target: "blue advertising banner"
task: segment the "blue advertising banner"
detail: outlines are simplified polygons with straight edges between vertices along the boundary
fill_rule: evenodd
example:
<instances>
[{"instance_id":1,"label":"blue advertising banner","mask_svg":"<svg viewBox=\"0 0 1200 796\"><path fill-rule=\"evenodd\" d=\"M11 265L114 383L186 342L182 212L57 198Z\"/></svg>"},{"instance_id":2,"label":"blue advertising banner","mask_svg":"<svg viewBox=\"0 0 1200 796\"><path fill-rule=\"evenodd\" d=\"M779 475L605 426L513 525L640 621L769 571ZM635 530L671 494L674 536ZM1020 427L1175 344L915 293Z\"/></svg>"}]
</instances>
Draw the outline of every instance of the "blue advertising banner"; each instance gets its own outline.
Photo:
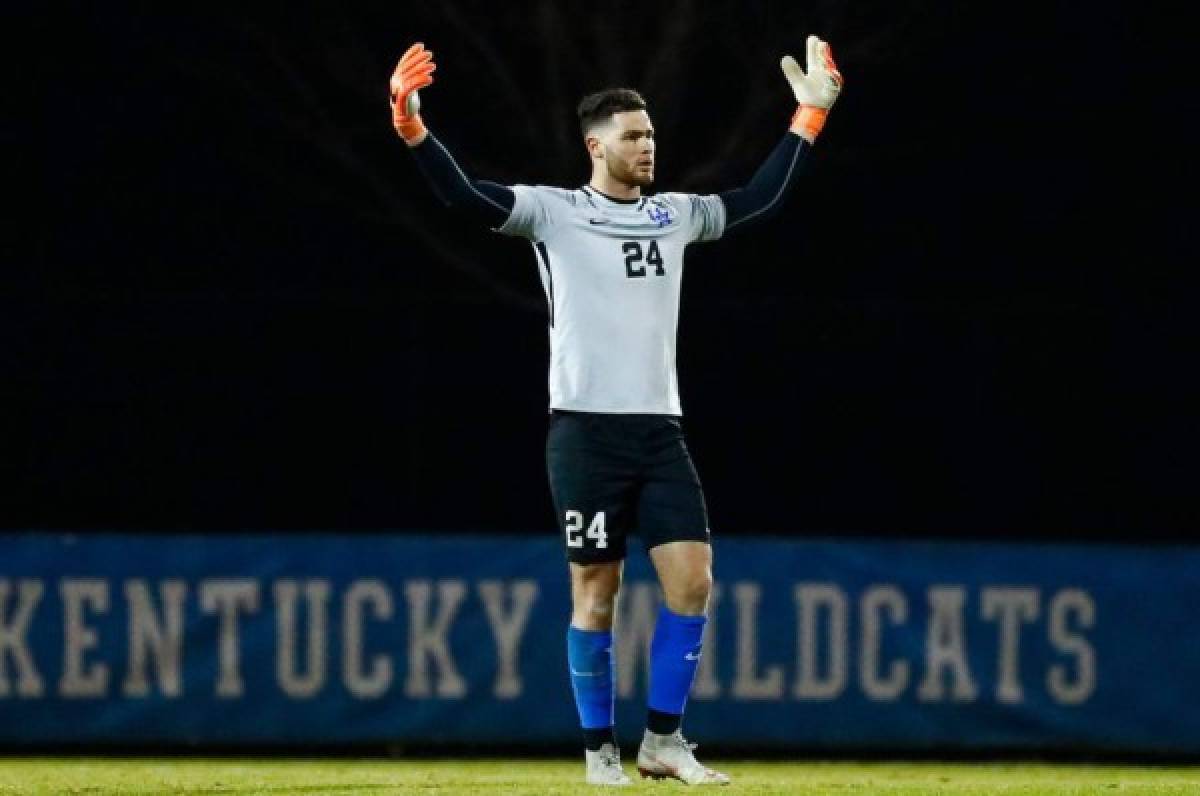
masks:
<instances>
[{"instance_id":1,"label":"blue advertising banner","mask_svg":"<svg viewBox=\"0 0 1200 796\"><path fill-rule=\"evenodd\" d=\"M562 547L555 537L368 535L73 535L32 533L0 535L0 743L327 744L370 742L562 744L578 737L565 660L569 592ZM1200 598L1200 549L755 539L716 542L716 586L705 646L684 725L688 736L709 744L780 748L1004 749L1200 753L1200 643L1195 620ZM618 728L622 738L639 738L644 719L649 646L660 597L646 556L632 550L618 611L617 654Z\"/></svg>"}]
</instances>

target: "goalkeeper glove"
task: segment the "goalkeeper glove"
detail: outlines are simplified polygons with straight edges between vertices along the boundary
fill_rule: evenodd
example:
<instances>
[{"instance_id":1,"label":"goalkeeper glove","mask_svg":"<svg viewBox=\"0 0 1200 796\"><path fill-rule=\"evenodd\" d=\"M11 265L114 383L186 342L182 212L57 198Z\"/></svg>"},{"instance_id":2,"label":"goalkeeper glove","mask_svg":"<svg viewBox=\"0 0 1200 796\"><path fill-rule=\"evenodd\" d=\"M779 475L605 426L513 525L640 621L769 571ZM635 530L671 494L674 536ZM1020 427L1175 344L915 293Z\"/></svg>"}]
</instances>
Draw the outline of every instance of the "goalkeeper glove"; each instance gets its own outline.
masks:
<instances>
[{"instance_id":1,"label":"goalkeeper glove","mask_svg":"<svg viewBox=\"0 0 1200 796\"><path fill-rule=\"evenodd\" d=\"M432 74L436 69L432 52L425 50L423 43L416 43L409 48L400 59L390 80L390 96L394 128L409 146L416 146L424 140L427 132L419 114L420 104L418 90L433 84Z\"/></svg>"},{"instance_id":2,"label":"goalkeeper glove","mask_svg":"<svg viewBox=\"0 0 1200 796\"><path fill-rule=\"evenodd\" d=\"M838 97L843 85L843 79L833 60L829 45L814 35L807 37L807 74L792 56L785 56L781 62L782 69L792 88L799 106L792 120L791 130L812 142L821 131L830 109Z\"/></svg>"}]
</instances>

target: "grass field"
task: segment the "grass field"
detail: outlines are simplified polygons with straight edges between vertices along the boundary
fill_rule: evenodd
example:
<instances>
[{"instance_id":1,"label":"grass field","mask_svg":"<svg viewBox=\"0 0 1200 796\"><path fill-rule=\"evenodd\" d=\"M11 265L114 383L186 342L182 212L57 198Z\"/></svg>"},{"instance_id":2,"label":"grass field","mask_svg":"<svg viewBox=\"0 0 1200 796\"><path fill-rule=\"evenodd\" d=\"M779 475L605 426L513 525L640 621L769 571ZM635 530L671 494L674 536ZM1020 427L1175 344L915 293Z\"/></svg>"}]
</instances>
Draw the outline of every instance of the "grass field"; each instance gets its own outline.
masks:
<instances>
[{"instance_id":1,"label":"grass field","mask_svg":"<svg viewBox=\"0 0 1200 796\"><path fill-rule=\"evenodd\" d=\"M608 791L582 785L582 762L563 760L332 760L163 758L0 758L0 794L335 794L567 794ZM1143 766L1072 764L1011 763L729 762L711 761L732 776L735 783L719 792L735 794L1200 794L1200 766ZM639 781L624 793L668 793L689 790L678 783ZM628 761L625 769L636 775Z\"/></svg>"}]
</instances>

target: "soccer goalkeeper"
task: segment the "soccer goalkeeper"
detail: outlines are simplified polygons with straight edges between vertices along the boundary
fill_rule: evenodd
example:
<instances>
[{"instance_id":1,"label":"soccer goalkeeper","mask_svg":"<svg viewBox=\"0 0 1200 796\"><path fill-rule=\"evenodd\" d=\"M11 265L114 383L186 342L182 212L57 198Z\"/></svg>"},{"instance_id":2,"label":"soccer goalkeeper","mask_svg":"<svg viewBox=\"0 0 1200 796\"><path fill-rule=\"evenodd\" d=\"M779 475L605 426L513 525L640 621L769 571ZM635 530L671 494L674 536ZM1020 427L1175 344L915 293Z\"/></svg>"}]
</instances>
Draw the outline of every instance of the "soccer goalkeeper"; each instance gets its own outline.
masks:
<instances>
[{"instance_id":1,"label":"soccer goalkeeper","mask_svg":"<svg viewBox=\"0 0 1200 796\"><path fill-rule=\"evenodd\" d=\"M584 97L578 107L582 139L593 170L588 184L575 189L519 185L509 187L467 177L422 121L418 91L433 84L433 54L417 43L402 56L390 81L393 124L441 201L505 235L525 237L533 243L549 308L550 366L550 413L546 453L550 489L570 570L572 609L567 635L567 660L585 746L586 782L601 785L628 785L614 735L613 617L629 533L639 533L654 565L665 597L652 639L647 726L636 763L642 776L674 778L688 784L727 784L730 778L699 763L681 732L682 715L697 666L712 583L710 533L702 488L685 443L676 375L676 335L685 248L766 220L781 208L843 85L827 43L809 36L805 70L789 55L781 62L798 104L789 129L747 185L714 195L645 194L654 179L656 134L642 96L630 89L611 89Z\"/></svg>"}]
</instances>

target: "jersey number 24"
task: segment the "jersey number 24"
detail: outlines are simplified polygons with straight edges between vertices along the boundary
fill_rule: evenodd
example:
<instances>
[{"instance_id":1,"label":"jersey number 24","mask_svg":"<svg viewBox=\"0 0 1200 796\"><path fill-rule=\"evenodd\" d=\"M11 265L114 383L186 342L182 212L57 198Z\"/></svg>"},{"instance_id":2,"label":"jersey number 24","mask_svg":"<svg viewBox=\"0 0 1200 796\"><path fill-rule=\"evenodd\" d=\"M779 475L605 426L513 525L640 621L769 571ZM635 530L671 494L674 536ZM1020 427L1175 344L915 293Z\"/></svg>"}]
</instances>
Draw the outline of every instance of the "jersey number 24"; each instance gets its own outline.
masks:
<instances>
[{"instance_id":1,"label":"jersey number 24","mask_svg":"<svg viewBox=\"0 0 1200 796\"><path fill-rule=\"evenodd\" d=\"M643 278L647 275L644 263L656 269L656 276L665 276L665 271L663 265L663 260L656 241L651 241L647 250L644 253L641 242L627 242L623 244L622 249L625 255L626 272L628 278Z\"/></svg>"},{"instance_id":2,"label":"jersey number 24","mask_svg":"<svg viewBox=\"0 0 1200 796\"><path fill-rule=\"evenodd\" d=\"M584 516L582 512L568 509L565 513L566 526L565 526L567 547L580 548L585 546L585 534L581 533L584 525ZM607 534L605 530L605 511L600 511L595 514L591 523L586 532L586 538L594 540L596 548L602 549L607 547Z\"/></svg>"}]
</instances>

